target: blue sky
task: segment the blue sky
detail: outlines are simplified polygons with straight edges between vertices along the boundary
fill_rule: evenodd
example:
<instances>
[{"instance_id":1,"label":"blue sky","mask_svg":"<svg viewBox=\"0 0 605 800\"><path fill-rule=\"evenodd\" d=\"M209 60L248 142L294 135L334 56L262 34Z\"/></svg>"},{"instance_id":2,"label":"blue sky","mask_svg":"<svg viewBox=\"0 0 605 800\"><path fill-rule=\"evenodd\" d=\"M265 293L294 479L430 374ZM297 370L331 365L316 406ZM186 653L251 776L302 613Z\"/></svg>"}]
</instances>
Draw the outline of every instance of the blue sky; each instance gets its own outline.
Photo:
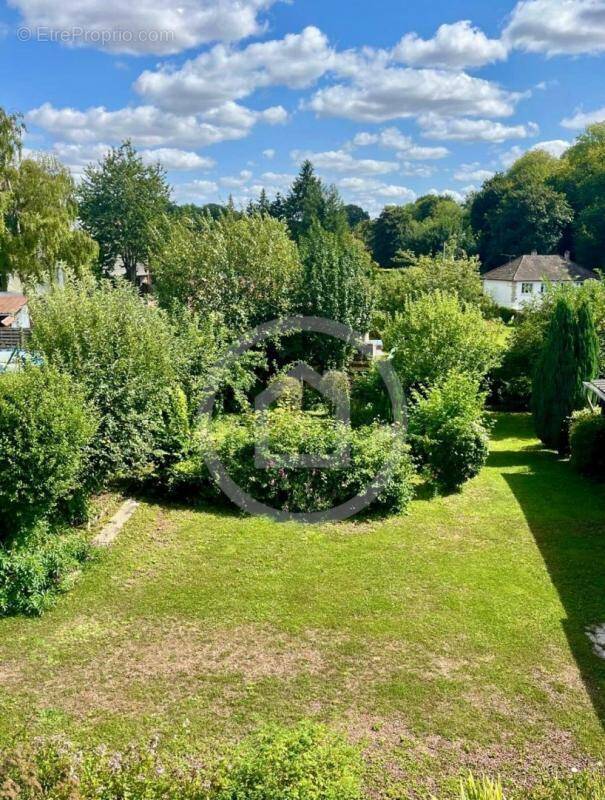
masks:
<instances>
[{"instance_id":1,"label":"blue sky","mask_svg":"<svg viewBox=\"0 0 605 800\"><path fill-rule=\"evenodd\" d=\"M84 164L128 136L148 160L160 160L167 168L177 202L225 201L231 192L237 203L246 203L264 184L271 193L286 188L303 157L311 157L323 178L336 184L347 201L360 203L374 215L386 204L402 203L428 191L448 191L460 198L526 150L540 145L558 156L588 122L605 119L605 0L537 0L482 2L380 0L374 3L339 0L184 0L172 9L164 0L13 0L0 4L0 105L26 114L28 149L53 152L79 176Z\"/></svg>"}]
</instances>

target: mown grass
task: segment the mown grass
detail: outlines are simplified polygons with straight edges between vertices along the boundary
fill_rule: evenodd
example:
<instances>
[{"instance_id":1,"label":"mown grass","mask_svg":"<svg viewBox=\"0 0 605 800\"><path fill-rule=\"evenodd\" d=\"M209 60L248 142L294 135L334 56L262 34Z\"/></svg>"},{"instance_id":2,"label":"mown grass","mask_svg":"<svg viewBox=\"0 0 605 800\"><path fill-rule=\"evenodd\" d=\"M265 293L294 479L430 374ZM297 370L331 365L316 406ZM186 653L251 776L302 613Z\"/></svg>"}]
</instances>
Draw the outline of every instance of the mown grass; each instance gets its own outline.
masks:
<instances>
[{"instance_id":1,"label":"mown grass","mask_svg":"<svg viewBox=\"0 0 605 800\"><path fill-rule=\"evenodd\" d=\"M7 619L0 622L0 745L25 735L62 733L78 741L123 744L161 731L167 744L186 729L201 748L215 749L269 720L289 725L304 716L324 721L362 742L368 759L368 784L377 795L445 784L466 767L528 781L547 768L564 770L600 759L605 751L605 664L592 654L585 627L605 620L605 489L575 476L568 465L536 444L528 416L505 415L498 417L489 466L459 494L415 501L408 517L317 527L299 527L231 514L143 504L112 549L98 558L72 593L42 620Z\"/></svg>"}]
</instances>

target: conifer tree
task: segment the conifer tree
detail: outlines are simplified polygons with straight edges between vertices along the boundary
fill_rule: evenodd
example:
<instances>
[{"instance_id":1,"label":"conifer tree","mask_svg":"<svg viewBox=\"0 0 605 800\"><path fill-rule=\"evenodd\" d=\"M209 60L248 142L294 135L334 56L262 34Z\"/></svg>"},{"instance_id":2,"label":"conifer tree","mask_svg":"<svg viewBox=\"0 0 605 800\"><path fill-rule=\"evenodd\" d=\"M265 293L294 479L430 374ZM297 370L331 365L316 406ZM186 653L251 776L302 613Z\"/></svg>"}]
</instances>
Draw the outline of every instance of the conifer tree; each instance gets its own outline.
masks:
<instances>
[{"instance_id":1,"label":"conifer tree","mask_svg":"<svg viewBox=\"0 0 605 800\"><path fill-rule=\"evenodd\" d=\"M556 304L548 326L545 340L535 373L533 382L532 403L533 416L537 435L547 447L558 450L563 455L568 449L568 437L569 419L572 412L583 405L580 399L580 389L581 385L578 352L578 328L576 315L570 297L560 297Z\"/></svg>"},{"instance_id":2,"label":"conifer tree","mask_svg":"<svg viewBox=\"0 0 605 800\"><path fill-rule=\"evenodd\" d=\"M586 391L583 385L584 381L589 381L598 376L599 366L599 341L595 326L594 316L590 305L585 298L580 304L577 313L576 338L576 351L578 366L578 395L576 402L576 407L583 407L586 403Z\"/></svg>"}]
</instances>

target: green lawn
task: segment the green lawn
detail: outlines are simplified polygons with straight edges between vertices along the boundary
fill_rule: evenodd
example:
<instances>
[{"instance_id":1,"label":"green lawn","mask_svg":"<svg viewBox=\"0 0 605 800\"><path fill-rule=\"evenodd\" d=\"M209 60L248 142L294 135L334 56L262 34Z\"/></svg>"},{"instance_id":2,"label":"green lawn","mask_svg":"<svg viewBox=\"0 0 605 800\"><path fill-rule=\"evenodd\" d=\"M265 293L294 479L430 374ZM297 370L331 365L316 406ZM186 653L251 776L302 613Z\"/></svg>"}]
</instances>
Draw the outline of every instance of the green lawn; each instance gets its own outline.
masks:
<instances>
[{"instance_id":1,"label":"green lawn","mask_svg":"<svg viewBox=\"0 0 605 800\"><path fill-rule=\"evenodd\" d=\"M498 419L489 466L460 495L415 501L408 517L320 527L303 527L226 514L142 505L111 550L102 554L74 589L42 620L11 619L0 621L0 744L20 736L63 732L77 740L119 744L159 732L171 735L188 724L197 745L213 748L269 720L289 724L305 716L325 721L363 743L368 756L368 782L377 796L385 796L388 784L431 789L467 767L527 780L548 766L567 768L596 760L605 753L605 664L593 655L583 629L605 619L605 490L573 475L568 465L537 446L527 416L507 415Z\"/></svg>"}]
</instances>

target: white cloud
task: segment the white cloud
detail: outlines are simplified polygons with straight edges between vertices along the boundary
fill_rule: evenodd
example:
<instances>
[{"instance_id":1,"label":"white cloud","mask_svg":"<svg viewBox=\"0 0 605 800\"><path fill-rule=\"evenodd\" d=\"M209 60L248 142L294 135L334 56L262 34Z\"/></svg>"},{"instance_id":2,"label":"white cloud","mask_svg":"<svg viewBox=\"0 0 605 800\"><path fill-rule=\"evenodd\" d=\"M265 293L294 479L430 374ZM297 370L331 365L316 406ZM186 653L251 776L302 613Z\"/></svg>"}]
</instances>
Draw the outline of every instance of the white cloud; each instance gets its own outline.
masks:
<instances>
[{"instance_id":1,"label":"white cloud","mask_svg":"<svg viewBox=\"0 0 605 800\"><path fill-rule=\"evenodd\" d=\"M371 175L384 174L398 170L399 166L398 162L369 159L356 159L348 151L341 149L332 151L316 152L295 150L291 152L291 158L297 163L309 159L317 168L336 172L354 172L360 175Z\"/></svg>"},{"instance_id":2,"label":"white cloud","mask_svg":"<svg viewBox=\"0 0 605 800\"><path fill-rule=\"evenodd\" d=\"M113 0L109 2L93 0L9 0L9 4L21 12L24 25L30 28L43 28L62 33L64 43L79 46L90 46L116 53L167 55L214 41L235 41L260 32L262 28L258 18L259 12L271 6L276 0L184 0L172 5L161 0Z\"/></svg>"},{"instance_id":3,"label":"white cloud","mask_svg":"<svg viewBox=\"0 0 605 800\"><path fill-rule=\"evenodd\" d=\"M275 186L284 187L288 187L292 184L296 177L294 174L286 173L265 172L261 176L262 181L267 182Z\"/></svg>"},{"instance_id":4,"label":"white cloud","mask_svg":"<svg viewBox=\"0 0 605 800\"><path fill-rule=\"evenodd\" d=\"M494 176L494 171L482 168L478 162L475 162L470 164L463 164L455 171L453 176L455 180L462 182L473 181L481 183Z\"/></svg>"},{"instance_id":5,"label":"white cloud","mask_svg":"<svg viewBox=\"0 0 605 800\"><path fill-rule=\"evenodd\" d=\"M443 147L425 147L415 144L411 138L405 135L398 129L394 127L389 127L375 134L360 132L352 139L352 146L361 147L376 144L397 151L398 156L410 160L425 160L440 159L446 157L449 151Z\"/></svg>"},{"instance_id":6,"label":"white cloud","mask_svg":"<svg viewBox=\"0 0 605 800\"><path fill-rule=\"evenodd\" d=\"M527 51L544 53L550 56L564 54L595 54L605 51L605 0L523 0L518 3L513 11L510 22L504 33L504 39L516 48Z\"/></svg>"},{"instance_id":7,"label":"white cloud","mask_svg":"<svg viewBox=\"0 0 605 800\"><path fill-rule=\"evenodd\" d=\"M407 33L394 49L393 54L396 59L414 66L424 66L448 69L463 69L469 67L477 67L507 58L508 47L500 39L489 39L478 27L473 27L470 21L466 20L450 24L441 25L432 39L424 40L415 33Z\"/></svg>"},{"instance_id":8,"label":"white cloud","mask_svg":"<svg viewBox=\"0 0 605 800\"><path fill-rule=\"evenodd\" d=\"M566 118L562 120L561 125L566 128L574 130L579 130L584 128L589 125L605 121L605 107L589 112L584 112L578 111L571 117Z\"/></svg>"},{"instance_id":9,"label":"white cloud","mask_svg":"<svg viewBox=\"0 0 605 800\"><path fill-rule=\"evenodd\" d=\"M248 96L259 88L278 85L299 89L309 86L325 73L334 64L334 54L325 35L316 27L307 27L299 34L288 34L283 39L251 44L240 50L220 44L185 63L179 70L167 64L156 70L144 70L135 83L135 88L143 97L164 109L180 113L199 113Z\"/></svg>"},{"instance_id":10,"label":"white cloud","mask_svg":"<svg viewBox=\"0 0 605 800\"><path fill-rule=\"evenodd\" d=\"M542 150L559 159L563 153L571 146L571 142L559 139L557 140L552 140L540 142L534 145L529 149L534 150Z\"/></svg>"},{"instance_id":11,"label":"white cloud","mask_svg":"<svg viewBox=\"0 0 605 800\"><path fill-rule=\"evenodd\" d=\"M345 118L369 122L380 122L432 112L447 116L469 115L474 116L500 117L512 114L517 103L524 95L506 91L494 83L459 72L404 68L383 68L376 64L368 63L357 71L351 84L339 84L317 91L307 105L319 115Z\"/></svg>"},{"instance_id":12,"label":"white cloud","mask_svg":"<svg viewBox=\"0 0 605 800\"><path fill-rule=\"evenodd\" d=\"M203 180L199 179L177 185L174 190L175 200L178 202L192 202L202 204L209 202L217 202L219 190L218 184L213 181Z\"/></svg>"},{"instance_id":13,"label":"white cloud","mask_svg":"<svg viewBox=\"0 0 605 800\"><path fill-rule=\"evenodd\" d=\"M267 160L271 160L275 157L276 153L277 152L273 149L269 148L269 149L264 150L262 154Z\"/></svg>"},{"instance_id":14,"label":"white cloud","mask_svg":"<svg viewBox=\"0 0 605 800\"><path fill-rule=\"evenodd\" d=\"M540 131L538 125L532 122L526 124L508 125L488 119L476 119L445 117L434 114L425 114L420 116L419 121L424 136L431 139L458 141L481 141L497 143L510 139L532 137Z\"/></svg>"},{"instance_id":15,"label":"white cloud","mask_svg":"<svg viewBox=\"0 0 605 800\"><path fill-rule=\"evenodd\" d=\"M252 172L248 170L242 170L238 175L232 176L224 176L219 179L220 184L231 189L240 188L249 183L253 176Z\"/></svg>"},{"instance_id":16,"label":"white cloud","mask_svg":"<svg viewBox=\"0 0 605 800\"><path fill-rule=\"evenodd\" d=\"M78 143L87 143L106 139L113 143L130 137L137 146L148 147L161 147L166 145L203 146L245 137L257 121L266 121L266 112L255 112L233 104L210 113L204 118L194 115L180 116L164 112L153 106L139 106L110 111L103 107L95 107L82 111L69 108L56 109L48 102L29 112L26 116L27 121L65 139Z\"/></svg>"},{"instance_id":17,"label":"white cloud","mask_svg":"<svg viewBox=\"0 0 605 800\"><path fill-rule=\"evenodd\" d=\"M410 202L416 199L416 193L407 187L399 185L382 182L373 178L353 177L345 177L336 182L346 202L354 203L361 206L372 216L378 215L386 204L402 204Z\"/></svg>"},{"instance_id":18,"label":"white cloud","mask_svg":"<svg viewBox=\"0 0 605 800\"><path fill-rule=\"evenodd\" d=\"M168 170L185 171L200 169L211 169L215 164L214 160L210 158L201 156L195 152L182 150L175 148L159 148L141 150L140 155L145 163L152 164L158 162Z\"/></svg>"},{"instance_id":19,"label":"white cloud","mask_svg":"<svg viewBox=\"0 0 605 800\"><path fill-rule=\"evenodd\" d=\"M519 146L514 146L500 155L500 162L505 169L510 168L526 151L525 149Z\"/></svg>"},{"instance_id":20,"label":"white cloud","mask_svg":"<svg viewBox=\"0 0 605 800\"><path fill-rule=\"evenodd\" d=\"M449 189L440 190L435 188L430 189L428 193L432 195L449 197L460 203L464 202L468 194L475 190L476 187L472 186L467 186L460 191Z\"/></svg>"},{"instance_id":21,"label":"white cloud","mask_svg":"<svg viewBox=\"0 0 605 800\"><path fill-rule=\"evenodd\" d=\"M433 165L423 164L417 162L403 161L401 163L401 174L406 176L426 178L431 176L437 172L437 167Z\"/></svg>"},{"instance_id":22,"label":"white cloud","mask_svg":"<svg viewBox=\"0 0 605 800\"><path fill-rule=\"evenodd\" d=\"M559 159L563 153L572 145L568 140L549 140L547 141L539 142L528 149L532 151L542 150ZM509 169L515 162L525 154L528 150L519 146L515 146L500 154L499 161L505 169Z\"/></svg>"}]
</instances>

